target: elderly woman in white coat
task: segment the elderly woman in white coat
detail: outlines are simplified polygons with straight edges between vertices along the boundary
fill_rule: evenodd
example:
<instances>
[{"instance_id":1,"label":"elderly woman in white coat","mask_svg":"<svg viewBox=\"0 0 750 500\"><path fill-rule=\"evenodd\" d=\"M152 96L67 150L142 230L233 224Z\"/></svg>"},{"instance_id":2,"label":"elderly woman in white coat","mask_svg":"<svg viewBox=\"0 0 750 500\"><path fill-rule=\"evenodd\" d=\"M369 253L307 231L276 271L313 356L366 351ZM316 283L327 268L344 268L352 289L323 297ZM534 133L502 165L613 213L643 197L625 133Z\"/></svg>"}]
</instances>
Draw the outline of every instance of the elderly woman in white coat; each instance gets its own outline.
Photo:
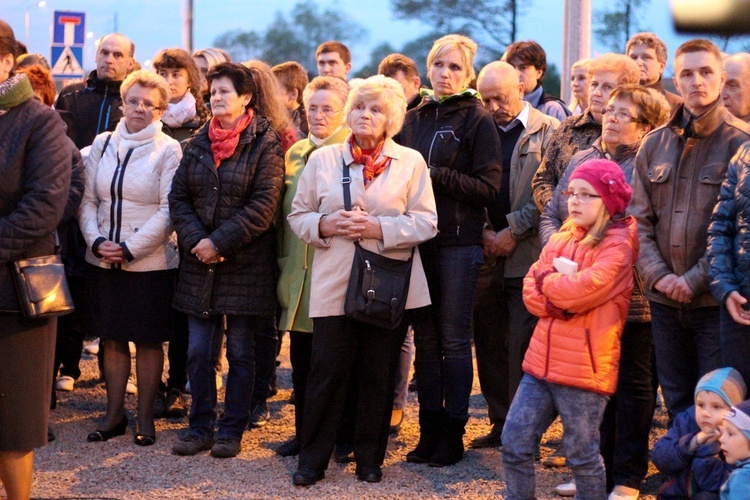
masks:
<instances>
[{"instance_id":1,"label":"elderly woman in white coat","mask_svg":"<svg viewBox=\"0 0 750 500\"><path fill-rule=\"evenodd\" d=\"M350 92L344 111L351 134L343 143L324 147L312 154L301 176L288 220L292 229L301 240L315 247L311 282L310 315L313 320L312 358L302 426L299 466L292 479L295 485L308 486L323 478L333 448L350 379L357 384L360 397L357 404L354 443L357 479L377 483L382 477L381 466L385 456L392 403L395 368L406 332L406 322L392 330L373 326L349 318L344 315L344 302L357 240L366 249L394 259L407 260L415 246L437 235L437 216L433 192L425 161L418 152L396 144L391 138L400 130L407 104L402 87L395 80L379 75L367 79ZM406 310L422 307L430 303L426 279L419 255L415 249ZM344 162L350 167L351 210L345 210L342 179Z\"/></svg>"},{"instance_id":2,"label":"elderly woman in white coat","mask_svg":"<svg viewBox=\"0 0 750 500\"><path fill-rule=\"evenodd\" d=\"M136 344L136 369L138 385L138 414L134 444L142 446L153 445L156 439L153 418L153 405L163 367L162 342L170 340L173 319L171 304L179 259L176 238L169 217L168 197L173 177L182 155L179 143L162 132L161 116L170 98L169 87L162 77L147 71L135 71L120 85L124 116L113 133L105 133L96 137L86 162L86 186L79 214L79 223L86 242L90 276L87 287L91 328L104 342L104 376L107 393L107 411L99 428L87 436L88 442L100 442L125 433L128 423L124 407L125 390L130 370L129 340Z\"/></svg>"}]
</instances>

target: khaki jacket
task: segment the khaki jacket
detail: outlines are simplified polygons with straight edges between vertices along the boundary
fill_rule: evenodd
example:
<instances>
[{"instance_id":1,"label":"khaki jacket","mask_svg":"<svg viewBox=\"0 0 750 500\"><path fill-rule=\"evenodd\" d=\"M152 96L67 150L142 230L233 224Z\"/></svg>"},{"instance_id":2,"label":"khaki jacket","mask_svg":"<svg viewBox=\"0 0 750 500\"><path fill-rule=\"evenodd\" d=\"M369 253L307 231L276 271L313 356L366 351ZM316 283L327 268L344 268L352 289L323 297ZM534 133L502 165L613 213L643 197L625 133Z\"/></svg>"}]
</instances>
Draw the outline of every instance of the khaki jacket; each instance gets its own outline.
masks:
<instances>
[{"instance_id":1,"label":"khaki jacket","mask_svg":"<svg viewBox=\"0 0 750 500\"><path fill-rule=\"evenodd\" d=\"M390 165L364 189L363 166L354 162L347 142L323 147L312 154L300 177L288 220L293 231L302 241L315 247L311 279L310 318L337 316L344 316L344 301L350 277L355 247L352 241L339 236L324 238L319 234L319 222L322 215L330 214L344 208L342 178L344 161L350 166L351 207L360 207L370 215L377 217L381 224L383 240L364 239L359 241L363 248L394 259L407 260L413 248L437 235L437 214L431 180L426 164L419 152L399 145L387 138L381 155L392 158ZM427 282L418 249L415 249L409 291L406 304L407 309L422 307L431 304Z\"/></svg>"},{"instance_id":2,"label":"khaki jacket","mask_svg":"<svg viewBox=\"0 0 750 500\"><path fill-rule=\"evenodd\" d=\"M512 253L505 258L504 278L523 278L533 263L538 259L541 249L540 243L537 236L540 217L540 213L533 198L531 182L551 141L553 134L560 124L558 120L532 108L530 112L526 128L517 141L511 158L510 189L511 212L506 216L511 232L517 240L517 245Z\"/></svg>"},{"instance_id":3,"label":"khaki jacket","mask_svg":"<svg viewBox=\"0 0 750 500\"><path fill-rule=\"evenodd\" d=\"M630 206L631 212L637 219L641 249L637 266L646 288L646 296L655 302L674 307L683 307L654 288L655 282L670 273L684 276L694 295L690 308L717 306L709 291L708 264L706 258L707 230L722 182L726 175L728 163L741 144L750 139L750 126L729 114L719 99L707 112L693 121L693 137L686 136L682 123L684 105L680 106L668 123L645 136L636 158L636 165L632 183L633 199Z\"/></svg>"}]
</instances>

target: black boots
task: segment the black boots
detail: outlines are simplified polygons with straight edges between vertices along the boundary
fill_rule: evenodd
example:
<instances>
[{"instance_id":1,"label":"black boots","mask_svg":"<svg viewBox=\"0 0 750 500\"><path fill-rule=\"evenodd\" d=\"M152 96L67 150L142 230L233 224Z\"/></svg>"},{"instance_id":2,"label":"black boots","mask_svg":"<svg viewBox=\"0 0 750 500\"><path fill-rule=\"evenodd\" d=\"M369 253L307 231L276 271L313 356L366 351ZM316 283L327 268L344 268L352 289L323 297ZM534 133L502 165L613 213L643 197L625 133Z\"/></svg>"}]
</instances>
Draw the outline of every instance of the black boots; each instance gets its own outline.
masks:
<instances>
[{"instance_id":1,"label":"black boots","mask_svg":"<svg viewBox=\"0 0 750 500\"><path fill-rule=\"evenodd\" d=\"M406 458L407 462L416 463L428 463L436 450L440 440L442 413L441 411L424 410L420 408L419 413L420 435L419 443L416 448L407 454Z\"/></svg>"},{"instance_id":2,"label":"black boots","mask_svg":"<svg viewBox=\"0 0 750 500\"><path fill-rule=\"evenodd\" d=\"M436 467L450 466L462 460L464 452L463 436L465 432L465 426L469 417L455 419L443 414L441 434L437 447L434 453L430 458L428 462L429 466Z\"/></svg>"}]
</instances>

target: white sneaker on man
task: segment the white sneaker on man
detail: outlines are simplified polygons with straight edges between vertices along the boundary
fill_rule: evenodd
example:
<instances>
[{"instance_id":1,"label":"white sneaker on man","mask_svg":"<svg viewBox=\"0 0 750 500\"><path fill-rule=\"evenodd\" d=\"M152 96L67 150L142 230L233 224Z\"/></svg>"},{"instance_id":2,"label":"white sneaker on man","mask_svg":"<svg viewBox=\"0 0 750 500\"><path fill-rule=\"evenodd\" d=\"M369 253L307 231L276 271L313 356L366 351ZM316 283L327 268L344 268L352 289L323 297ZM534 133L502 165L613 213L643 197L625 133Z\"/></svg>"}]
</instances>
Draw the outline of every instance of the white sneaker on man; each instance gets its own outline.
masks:
<instances>
[{"instance_id":1,"label":"white sneaker on man","mask_svg":"<svg viewBox=\"0 0 750 500\"><path fill-rule=\"evenodd\" d=\"M100 347L100 340L101 339L97 338L83 347L83 351L85 354L92 355L97 355L99 351Z\"/></svg>"},{"instance_id":2,"label":"white sneaker on man","mask_svg":"<svg viewBox=\"0 0 750 500\"><path fill-rule=\"evenodd\" d=\"M138 391L137 385L135 380L132 376L128 378L128 379L126 387L126 394L137 395Z\"/></svg>"},{"instance_id":3,"label":"white sneaker on man","mask_svg":"<svg viewBox=\"0 0 750 500\"><path fill-rule=\"evenodd\" d=\"M74 390L75 380L72 376L60 376L57 380L55 386L57 390L70 392Z\"/></svg>"},{"instance_id":4,"label":"white sneaker on man","mask_svg":"<svg viewBox=\"0 0 750 500\"><path fill-rule=\"evenodd\" d=\"M639 494L639 490L622 485L618 485L614 487L614 488L610 495L609 494L608 500L638 500Z\"/></svg>"},{"instance_id":5,"label":"white sneaker on man","mask_svg":"<svg viewBox=\"0 0 750 500\"><path fill-rule=\"evenodd\" d=\"M556 486L555 490L558 495L565 497L572 497L576 495L576 487L575 482L576 481L572 480L567 483L563 483L557 486Z\"/></svg>"}]
</instances>

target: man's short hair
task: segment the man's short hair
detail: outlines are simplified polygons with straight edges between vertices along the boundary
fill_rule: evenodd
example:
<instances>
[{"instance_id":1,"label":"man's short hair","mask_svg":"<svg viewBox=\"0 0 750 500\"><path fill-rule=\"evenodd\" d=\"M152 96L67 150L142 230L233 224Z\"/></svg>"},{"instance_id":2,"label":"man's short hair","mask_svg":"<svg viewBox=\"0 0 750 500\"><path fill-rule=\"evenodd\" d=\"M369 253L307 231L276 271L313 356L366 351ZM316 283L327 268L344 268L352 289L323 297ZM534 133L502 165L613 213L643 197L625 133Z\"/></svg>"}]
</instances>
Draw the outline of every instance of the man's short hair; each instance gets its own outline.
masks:
<instances>
[{"instance_id":1,"label":"man's short hair","mask_svg":"<svg viewBox=\"0 0 750 500\"><path fill-rule=\"evenodd\" d=\"M706 39L696 38L698 39L692 39L679 46L675 53L675 60L683 54L703 51L708 52L714 55L719 63L722 64L722 54L718 47L712 42Z\"/></svg>"},{"instance_id":2,"label":"man's short hair","mask_svg":"<svg viewBox=\"0 0 750 500\"><path fill-rule=\"evenodd\" d=\"M299 104L303 103L302 94L309 81L307 72L301 64L295 61L288 61L272 67L271 69L274 75L284 87L288 90L296 89L298 91L297 100Z\"/></svg>"},{"instance_id":3,"label":"man's short hair","mask_svg":"<svg viewBox=\"0 0 750 500\"><path fill-rule=\"evenodd\" d=\"M547 68L546 54L543 48L535 40L529 40L511 43L506 50L505 60L510 63L512 59L520 59L523 63L532 65L538 70L542 70L542 79Z\"/></svg>"},{"instance_id":4,"label":"man's short hair","mask_svg":"<svg viewBox=\"0 0 750 500\"><path fill-rule=\"evenodd\" d=\"M98 39L96 43L96 48L97 46L96 52L98 53L100 45L106 37L113 36L118 36L123 38L128 41L129 50L129 54L127 54L129 57L134 58L135 48L133 41L123 34L114 32L115 33L110 33L105 35Z\"/></svg>"},{"instance_id":5,"label":"man's short hair","mask_svg":"<svg viewBox=\"0 0 750 500\"><path fill-rule=\"evenodd\" d=\"M640 44L645 45L649 48L654 49L658 63L666 63L668 56L667 48L664 42L655 34L651 32L641 32L634 35L629 39L626 45L625 53L628 54L633 46Z\"/></svg>"},{"instance_id":6,"label":"man's short hair","mask_svg":"<svg viewBox=\"0 0 750 500\"><path fill-rule=\"evenodd\" d=\"M396 53L387 56L381 61L378 67L378 73L391 78L401 70L406 78L410 78L419 77L419 70L414 60L402 54Z\"/></svg>"},{"instance_id":7,"label":"man's short hair","mask_svg":"<svg viewBox=\"0 0 750 500\"><path fill-rule=\"evenodd\" d=\"M341 59L345 65L351 63L351 54L347 46L340 42L336 41L328 41L319 45L316 51L316 59L323 53L331 52L335 52L339 54Z\"/></svg>"}]
</instances>

